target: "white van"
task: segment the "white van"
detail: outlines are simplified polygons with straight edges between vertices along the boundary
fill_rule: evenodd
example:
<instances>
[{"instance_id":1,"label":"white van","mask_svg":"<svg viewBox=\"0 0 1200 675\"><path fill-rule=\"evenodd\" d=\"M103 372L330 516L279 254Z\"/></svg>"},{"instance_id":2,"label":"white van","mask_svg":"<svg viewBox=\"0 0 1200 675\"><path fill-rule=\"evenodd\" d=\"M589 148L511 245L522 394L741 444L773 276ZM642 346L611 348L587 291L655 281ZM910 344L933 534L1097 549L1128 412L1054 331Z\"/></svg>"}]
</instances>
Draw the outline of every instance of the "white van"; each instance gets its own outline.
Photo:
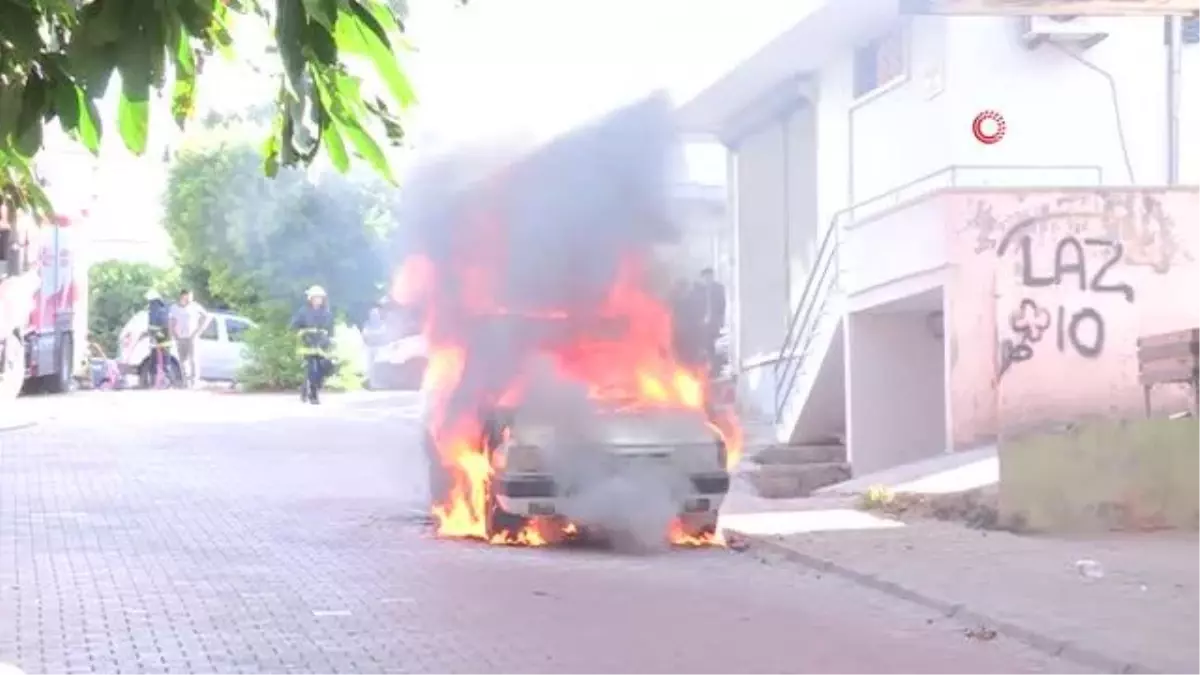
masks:
<instances>
[{"instance_id":1,"label":"white van","mask_svg":"<svg viewBox=\"0 0 1200 675\"><path fill-rule=\"evenodd\" d=\"M238 371L246 358L243 342L245 331L254 326L253 322L243 317L223 312L210 312L211 321L202 333L197 336L196 345L200 378L204 381L234 381ZM147 311L143 310L132 316L120 332L117 361L122 375L137 375L140 386L149 386L153 377L153 369L150 359L150 343L147 334ZM171 380L176 380L180 372L175 347L171 345L171 361L168 365Z\"/></svg>"}]
</instances>

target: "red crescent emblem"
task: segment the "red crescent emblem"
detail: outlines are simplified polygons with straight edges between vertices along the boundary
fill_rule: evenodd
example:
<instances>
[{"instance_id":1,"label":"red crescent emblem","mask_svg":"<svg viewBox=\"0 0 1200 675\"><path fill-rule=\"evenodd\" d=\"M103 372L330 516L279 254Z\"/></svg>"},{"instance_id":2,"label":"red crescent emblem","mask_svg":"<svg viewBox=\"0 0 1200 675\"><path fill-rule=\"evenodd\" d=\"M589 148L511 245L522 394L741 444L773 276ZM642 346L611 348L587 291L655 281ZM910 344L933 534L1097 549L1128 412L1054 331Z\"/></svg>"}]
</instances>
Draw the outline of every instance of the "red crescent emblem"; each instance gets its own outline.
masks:
<instances>
[{"instance_id":1,"label":"red crescent emblem","mask_svg":"<svg viewBox=\"0 0 1200 675\"><path fill-rule=\"evenodd\" d=\"M974 119L972 125L972 133L976 140L985 145L991 145L999 142L1006 135L1006 124L1002 115L995 111L987 110L978 114Z\"/></svg>"}]
</instances>

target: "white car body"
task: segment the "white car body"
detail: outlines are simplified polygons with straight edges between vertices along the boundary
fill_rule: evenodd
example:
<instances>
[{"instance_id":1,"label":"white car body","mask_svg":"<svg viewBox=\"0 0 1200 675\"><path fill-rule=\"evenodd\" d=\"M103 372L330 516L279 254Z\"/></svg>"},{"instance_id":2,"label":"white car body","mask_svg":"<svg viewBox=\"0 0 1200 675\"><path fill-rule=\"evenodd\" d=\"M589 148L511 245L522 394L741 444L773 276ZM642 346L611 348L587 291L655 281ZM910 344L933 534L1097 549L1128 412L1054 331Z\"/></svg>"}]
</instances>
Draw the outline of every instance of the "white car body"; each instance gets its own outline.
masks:
<instances>
[{"instance_id":1,"label":"white car body","mask_svg":"<svg viewBox=\"0 0 1200 675\"><path fill-rule=\"evenodd\" d=\"M254 325L249 319L225 312L210 312L211 322L196 338L196 353L201 379L208 381L234 381L246 357L244 347L240 337L243 332ZM147 310L141 310L128 320L119 335L117 362L122 374L137 374L148 361L151 349L147 332ZM171 351L172 357L178 358L176 347L172 344Z\"/></svg>"},{"instance_id":2,"label":"white car body","mask_svg":"<svg viewBox=\"0 0 1200 675\"><path fill-rule=\"evenodd\" d=\"M504 531L518 532L529 518L558 516L567 512L567 501L595 487L597 483L624 472L654 473L670 490L679 507L679 519L688 534L710 534L716 531L718 512L731 485L724 444L701 410L653 409L603 412L594 419L593 437L581 447L570 439L557 439L556 422L523 421L520 410L495 411L480 418L485 437L479 443L485 448L493 470L485 506L488 537ZM430 494L435 503L443 501L450 483L428 430L424 442L430 469ZM427 414L426 402L427 392L422 394L421 413Z\"/></svg>"},{"instance_id":3,"label":"white car body","mask_svg":"<svg viewBox=\"0 0 1200 675\"><path fill-rule=\"evenodd\" d=\"M380 346L375 353L374 362L401 365L417 358L426 358L428 346L426 339L423 335L412 335Z\"/></svg>"},{"instance_id":4,"label":"white car body","mask_svg":"<svg viewBox=\"0 0 1200 675\"><path fill-rule=\"evenodd\" d=\"M428 344L424 335L416 334L388 342L375 348L369 372L370 385L372 389L393 389L414 390L419 388L427 360Z\"/></svg>"}]
</instances>

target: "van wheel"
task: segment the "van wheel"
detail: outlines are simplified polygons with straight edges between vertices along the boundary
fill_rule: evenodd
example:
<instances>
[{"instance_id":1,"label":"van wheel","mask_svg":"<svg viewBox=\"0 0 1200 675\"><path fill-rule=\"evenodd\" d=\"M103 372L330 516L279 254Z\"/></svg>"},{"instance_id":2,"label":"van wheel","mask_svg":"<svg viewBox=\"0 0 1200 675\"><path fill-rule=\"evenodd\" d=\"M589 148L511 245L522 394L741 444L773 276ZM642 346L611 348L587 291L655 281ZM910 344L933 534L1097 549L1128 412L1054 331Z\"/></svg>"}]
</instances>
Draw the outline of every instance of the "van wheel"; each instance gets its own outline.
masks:
<instances>
[{"instance_id":1,"label":"van wheel","mask_svg":"<svg viewBox=\"0 0 1200 675\"><path fill-rule=\"evenodd\" d=\"M44 389L47 393L59 394L68 392L71 388L73 365L73 340L69 335L63 338L58 355L56 372L44 379Z\"/></svg>"},{"instance_id":2,"label":"van wheel","mask_svg":"<svg viewBox=\"0 0 1200 675\"><path fill-rule=\"evenodd\" d=\"M3 337L3 367L0 371L0 402L15 399L21 391L24 380L26 363L23 343L14 335L10 334Z\"/></svg>"}]
</instances>

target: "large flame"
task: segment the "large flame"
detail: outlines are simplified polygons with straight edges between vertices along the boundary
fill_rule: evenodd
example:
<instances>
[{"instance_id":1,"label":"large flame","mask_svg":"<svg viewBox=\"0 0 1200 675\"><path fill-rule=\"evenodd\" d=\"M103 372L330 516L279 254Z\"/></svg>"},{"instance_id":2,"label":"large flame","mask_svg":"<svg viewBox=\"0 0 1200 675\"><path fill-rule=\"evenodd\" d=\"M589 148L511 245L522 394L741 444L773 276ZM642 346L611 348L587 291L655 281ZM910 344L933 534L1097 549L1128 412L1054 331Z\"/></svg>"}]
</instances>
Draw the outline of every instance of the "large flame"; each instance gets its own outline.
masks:
<instances>
[{"instance_id":1,"label":"large flame","mask_svg":"<svg viewBox=\"0 0 1200 675\"><path fill-rule=\"evenodd\" d=\"M697 369L685 365L672 353L672 316L666 307L644 290L643 266L635 255L626 256L597 315L609 318L622 330L584 332L565 344L542 351L561 375L586 384L589 397L619 407L672 407L707 411L712 427L725 443L727 468L731 470L741 456L742 436L733 411L708 405L707 377ZM461 383L468 347L438 323L434 298L435 263L422 255L409 256L393 278L392 296L400 303L421 305L426 309L424 333L429 345L428 365L423 381L432 439L451 480L445 501L432 507L439 536L487 539L485 523L488 484L495 470L479 440L483 432L473 414L461 414L451 419L450 400ZM576 527L570 523L535 520L521 531L493 535L490 543L538 546L575 535ZM473 265L465 259L469 273L462 275L465 300L473 312L483 315L502 315L510 312L492 303L488 265ZM719 536L690 536L677 520L665 534L674 545L710 545L723 543ZM513 405L522 399L521 381L507 382L499 402ZM565 317L564 312L550 312L541 318Z\"/></svg>"}]
</instances>

